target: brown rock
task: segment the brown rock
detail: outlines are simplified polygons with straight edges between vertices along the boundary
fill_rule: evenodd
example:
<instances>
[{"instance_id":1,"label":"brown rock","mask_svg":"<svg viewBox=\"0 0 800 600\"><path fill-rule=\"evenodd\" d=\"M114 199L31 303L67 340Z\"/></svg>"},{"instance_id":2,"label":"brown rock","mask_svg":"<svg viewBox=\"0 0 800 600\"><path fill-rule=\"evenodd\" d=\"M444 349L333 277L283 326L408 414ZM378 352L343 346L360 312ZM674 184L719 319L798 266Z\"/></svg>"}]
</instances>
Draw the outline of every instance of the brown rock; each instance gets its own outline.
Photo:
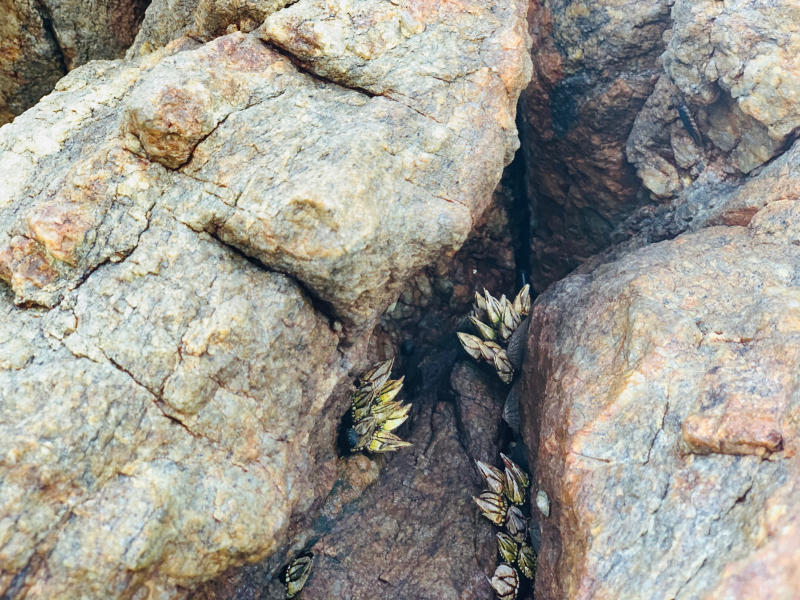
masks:
<instances>
[{"instance_id":1,"label":"brown rock","mask_svg":"<svg viewBox=\"0 0 800 600\"><path fill-rule=\"evenodd\" d=\"M147 5L148 0L107 0L88 2L69 0L1 0L0 11L3 17L0 27L0 125L6 123L38 101L43 95L50 92L57 81L67 72L91 60L118 58L132 44Z\"/></svg>"},{"instance_id":2,"label":"brown rock","mask_svg":"<svg viewBox=\"0 0 800 600\"><path fill-rule=\"evenodd\" d=\"M150 53L185 35L190 36L200 41L209 41L215 37L236 31L249 33L258 27L268 15L292 3L292 0L152 0L149 5L139 32L127 53L127 58L133 58Z\"/></svg>"},{"instance_id":3,"label":"brown rock","mask_svg":"<svg viewBox=\"0 0 800 600\"><path fill-rule=\"evenodd\" d=\"M542 520L543 539L536 585L536 598L709 597L750 597L740 574L753 573L753 584L774 582L776 593L786 589L800 562L795 548L777 560L777 553L796 518L796 507L785 502L782 486L797 486L798 414L796 363L800 358L800 314L797 310L798 214L795 201L779 200L786 182L772 179L765 170L754 184L764 190L772 180L772 195L757 200L768 203L745 226L711 227L630 252L617 251L612 262L599 261L553 286L535 304L524 372L522 410L525 435L535 457L536 485L549 497L550 515ZM771 506L784 507L786 529L755 525L776 518ZM744 192L738 189L719 202L718 207ZM797 160L795 149L783 159ZM763 561L775 557L774 570Z\"/></svg>"},{"instance_id":4,"label":"brown rock","mask_svg":"<svg viewBox=\"0 0 800 600\"><path fill-rule=\"evenodd\" d=\"M613 227L643 202L637 195L640 189L634 170L626 159L625 146L634 119L652 90L660 69L658 58L663 49L662 34L669 25L669 3L624 1L593 2L537 1L531 3L529 22L534 45L533 53L534 73L532 82L522 95L520 114L523 132L527 189L532 209L532 265L531 282L539 292L584 260L610 244Z\"/></svg>"}]
</instances>

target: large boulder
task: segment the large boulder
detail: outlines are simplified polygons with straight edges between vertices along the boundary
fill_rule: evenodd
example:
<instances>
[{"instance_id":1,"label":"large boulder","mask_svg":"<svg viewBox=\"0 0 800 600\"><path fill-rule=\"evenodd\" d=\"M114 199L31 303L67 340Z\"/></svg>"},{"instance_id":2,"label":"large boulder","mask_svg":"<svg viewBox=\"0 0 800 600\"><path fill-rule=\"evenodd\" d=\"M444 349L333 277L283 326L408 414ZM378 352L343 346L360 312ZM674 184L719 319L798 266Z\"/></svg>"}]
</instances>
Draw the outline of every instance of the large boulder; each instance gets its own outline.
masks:
<instances>
[{"instance_id":1,"label":"large boulder","mask_svg":"<svg viewBox=\"0 0 800 600\"><path fill-rule=\"evenodd\" d=\"M0 593L14 597L175 597L234 566L280 554L326 496L337 477L335 441L351 375L372 361L364 352L377 319L421 266L458 249L491 201L491 193L516 147L515 103L530 71L523 2L499 9L489 2L402 6L357 2L358 20L324 3L302 1L271 15L253 35L236 32L202 43L185 37L132 62L93 62L70 73L41 103L0 130L0 279L4 280L0 334L0 411ZM355 37L371 39L369 47L352 49Z\"/></svg>"},{"instance_id":2,"label":"large boulder","mask_svg":"<svg viewBox=\"0 0 800 600\"><path fill-rule=\"evenodd\" d=\"M800 386L796 366L800 357L800 213L798 209L800 145L796 145L745 184L714 196L715 201L693 208L698 231L642 247L643 239L594 260L541 295L534 308L524 370L522 411L526 438L535 458L536 484L550 505L541 518L543 537L536 588L536 598L750 598L766 594L778 598L794 598L800 559L794 539L800 514L791 493L800 485L797 452L800 447Z\"/></svg>"}]
</instances>

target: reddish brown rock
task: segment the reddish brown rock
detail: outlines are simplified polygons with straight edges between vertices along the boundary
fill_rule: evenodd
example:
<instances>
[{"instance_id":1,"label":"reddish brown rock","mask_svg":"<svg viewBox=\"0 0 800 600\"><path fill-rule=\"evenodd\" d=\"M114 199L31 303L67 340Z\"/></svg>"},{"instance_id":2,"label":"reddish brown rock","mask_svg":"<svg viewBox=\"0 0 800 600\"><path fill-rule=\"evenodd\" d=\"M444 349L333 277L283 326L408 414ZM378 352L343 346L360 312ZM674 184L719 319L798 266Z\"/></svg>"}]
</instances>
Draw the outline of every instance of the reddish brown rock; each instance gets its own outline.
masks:
<instances>
[{"instance_id":1,"label":"reddish brown rock","mask_svg":"<svg viewBox=\"0 0 800 600\"><path fill-rule=\"evenodd\" d=\"M778 558L797 520L797 509L781 488L798 486L798 362L800 358L800 250L797 244L800 219L796 201L782 200L788 182L771 178L788 164L798 164L795 148L751 183L766 194L751 200L763 206L745 226L711 227L633 251L620 249L551 287L535 304L524 372L522 411L526 439L535 459L536 486L549 498L549 516L542 519L542 542L536 586L536 598L709 597L746 598L757 582L774 586L779 598L800 566L800 555L794 547ZM725 201L740 202L743 188L719 197L712 215L724 213ZM752 582L742 580L745 573L753 574Z\"/></svg>"},{"instance_id":2,"label":"reddish brown rock","mask_svg":"<svg viewBox=\"0 0 800 600\"><path fill-rule=\"evenodd\" d=\"M669 25L669 3L662 1L645 3L633 1L583 2L534 0L528 16L533 43L534 76L521 98L520 119L522 124L527 190L532 209L532 282L539 292L549 283L562 277L583 260L609 245L613 228L643 201L637 195L641 186L625 156L625 146L633 121L652 90L660 69L658 58L663 49L662 34Z\"/></svg>"}]
</instances>

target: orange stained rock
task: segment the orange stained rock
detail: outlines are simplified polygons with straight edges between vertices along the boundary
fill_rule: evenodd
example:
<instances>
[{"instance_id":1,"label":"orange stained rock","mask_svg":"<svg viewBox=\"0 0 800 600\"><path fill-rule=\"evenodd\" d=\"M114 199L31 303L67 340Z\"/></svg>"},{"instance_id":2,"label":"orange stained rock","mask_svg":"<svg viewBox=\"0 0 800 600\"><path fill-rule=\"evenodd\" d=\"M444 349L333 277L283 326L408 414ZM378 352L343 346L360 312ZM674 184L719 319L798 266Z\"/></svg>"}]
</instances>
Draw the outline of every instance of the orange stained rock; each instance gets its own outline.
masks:
<instances>
[{"instance_id":1,"label":"orange stained rock","mask_svg":"<svg viewBox=\"0 0 800 600\"><path fill-rule=\"evenodd\" d=\"M27 284L31 284L37 287L42 287L50 283L57 277L57 273L50 265L42 251L34 241L23 236L15 236L6 247L0 250L0 278L8 282L16 292Z\"/></svg>"},{"instance_id":2,"label":"orange stained rock","mask_svg":"<svg viewBox=\"0 0 800 600\"><path fill-rule=\"evenodd\" d=\"M76 266L78 259L78 250L91 226L87 213L75 204L46 204L38 207L28 219L28 226L36 241L40 242L49 255L72 266Z\"/></svg>"},{"instance_id":3,"label":"orange stained rock","mask_svg":"<svg viewBox=\"0 0 800 600\"><path fill-rule=\"evenodd\" d=\"M772 414L755 415L749 412L733 412L717 416L691 415L685 419L682 425L682 438L692 453L714 453L743 455L750 454L762 456L781 450L783 439L780 424Z\"/></svg>"}]
</instances>

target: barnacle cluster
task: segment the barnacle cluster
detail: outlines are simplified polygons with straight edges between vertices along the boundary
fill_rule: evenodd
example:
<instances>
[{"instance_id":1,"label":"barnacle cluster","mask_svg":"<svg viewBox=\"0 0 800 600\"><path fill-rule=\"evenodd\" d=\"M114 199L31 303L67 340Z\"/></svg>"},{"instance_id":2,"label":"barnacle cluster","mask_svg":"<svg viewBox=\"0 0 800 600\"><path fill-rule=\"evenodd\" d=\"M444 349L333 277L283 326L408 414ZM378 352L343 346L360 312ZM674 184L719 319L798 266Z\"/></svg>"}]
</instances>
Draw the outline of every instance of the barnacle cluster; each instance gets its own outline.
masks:
<instances>
[{"instance_id":1,"label":"barnacle cluster","mask_svg":"<svg viewBox=\"0 0 800 600\"><path fill-rule=\"evenodd\" d=\"M312 569L314 556L312 552L307 552L300 555L290 562L284 573L284 583L286 587L286 599L293 599L303 588L309 577Z\"/></svg>"},{"instance_id":2,"label":"barnacle cluster","mask_svg":"<svg viewBox=\"0 0 800 600\"><path fill-rule=\"evenodd\" d=\"M536 555L530 543L526 519L520 507L524 505L530 482L530 478L525 471L501 452L500 455L505 467L503 471L498 468L481 461L475 462L489 489L484 491L477 497L473 498L484 516L498 526L505 528L497 533L499 555L502 561L498 566L489 582L500 600L514 600L517 596L520 585L520 574L530 581L534 580L536 565Z\"/></svg>"},{"instance_id":3,"label":"barnacle cluster","mask_svg":"<svg viewBox=\"0 0 800 600\"><path fill-rule=\"evenodd\" d=\"M462 345L468 354L477 360L483 360L494 366L498 375L503 382L510 384L514 376L515 364L514 355L521 346L521 336L514 333L522 330L520 327L530 311L530 285L525 285L511 302L503 294L498 300L485 290L483 295L476 292L474 306L469 318L479 335L461 332L457 334Z\"/></svg>"},{"instance_id":4,"label":"barnacle cluster","mask_svg":"<svg viewBox=\"0 0 800 600\"><path fill-rule=\"evenodd\" d=\"M393 451L412 445L392 433L407 419L412 405L395 399L402 388L404 378L393 380L389 378L393 364L393 358L376 365L360 377L358 386L351 399L352 427L347 430L347 442L353 452L365 449L374 453Z\"/></svg>"}]
</instances>

